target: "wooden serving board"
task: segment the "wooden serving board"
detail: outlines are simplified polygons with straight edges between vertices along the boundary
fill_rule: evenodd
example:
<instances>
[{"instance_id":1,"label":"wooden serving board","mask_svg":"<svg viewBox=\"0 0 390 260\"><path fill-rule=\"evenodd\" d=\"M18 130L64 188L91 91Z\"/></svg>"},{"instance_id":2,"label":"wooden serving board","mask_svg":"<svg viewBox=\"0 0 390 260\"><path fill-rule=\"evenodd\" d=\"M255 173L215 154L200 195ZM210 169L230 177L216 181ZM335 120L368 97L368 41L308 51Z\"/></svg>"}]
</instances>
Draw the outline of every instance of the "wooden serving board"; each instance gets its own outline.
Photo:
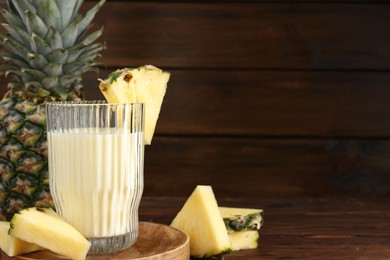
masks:
<instances>
[{"instance_id":1,"label":"wooden serving board","mask_svg":"<svg viewBox=\"0 0 390 260\"><path fill-rule=\"evenodd\" d=\"M182 260L190 258L189 241L189 237L184 233L178 230L168 226L160 224L145 222L140 222L139 236L135 244L126 250L114 254L94 256L87 256L87 260L99 260L112 259L116 260L123 259L148 259L153 260L157 259L166 260ZM67 259L67 258L56 254L47 250L39 251L15 257L8 257L3 251L2 255L2 259L21 259L25 260L48 259Z\"/></svg>"}]
</instances>

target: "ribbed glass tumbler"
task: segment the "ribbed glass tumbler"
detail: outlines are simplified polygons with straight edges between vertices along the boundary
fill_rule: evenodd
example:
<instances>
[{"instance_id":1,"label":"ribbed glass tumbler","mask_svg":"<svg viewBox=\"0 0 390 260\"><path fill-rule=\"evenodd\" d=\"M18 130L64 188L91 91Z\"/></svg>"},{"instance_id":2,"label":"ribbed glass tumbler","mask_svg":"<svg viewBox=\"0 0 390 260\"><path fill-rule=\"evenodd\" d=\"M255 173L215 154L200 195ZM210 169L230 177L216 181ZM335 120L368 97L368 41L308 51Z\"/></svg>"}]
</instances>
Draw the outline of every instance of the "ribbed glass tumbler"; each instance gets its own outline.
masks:
<instances>
[{"instance_id":1,"label":"ribbed glass tumbler","mask_svg":"<svg viewBox=\"0 0 390 260\"><path fill-rule=\"evenodd\" d=\"M108 104L102 101L81 101L77 102L53 102L46 105L50 189L57 213L84 235L92 244L89 254L110 254L128 248L136 241L138 234L138 209L143 190L144 138L143 134L144 126L144 105L139 103L133 104Z\"/></svg>"}]
</instances>

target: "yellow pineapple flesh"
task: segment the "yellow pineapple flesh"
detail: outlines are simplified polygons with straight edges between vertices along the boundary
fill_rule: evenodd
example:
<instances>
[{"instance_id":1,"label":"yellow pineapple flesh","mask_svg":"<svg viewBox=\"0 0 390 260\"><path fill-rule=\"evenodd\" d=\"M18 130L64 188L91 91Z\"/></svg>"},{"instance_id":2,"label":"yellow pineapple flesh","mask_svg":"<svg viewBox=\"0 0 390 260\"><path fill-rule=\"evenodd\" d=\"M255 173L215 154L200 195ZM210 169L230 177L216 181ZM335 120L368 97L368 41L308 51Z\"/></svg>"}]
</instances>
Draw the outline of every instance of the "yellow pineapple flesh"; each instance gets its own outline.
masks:
<instances>
[{"instance_id":1,"label":"yellow pineapple flesh","mask_svg":"<svg viewBox=\"0 0 390 260\"><path fill-rule=\"evenodd\" d=\"M89 241L79 233L76 229L66 222L50 208L42 208L34 207L25 209L14 215L11 221L10 234L11 235L25 241L36 244L42 247L50 250L58 254L74 259L85 259L91 245Z\"/></svg>"},{"instance_id":2,"label":"yellow pineapple flesh","mask_svg":"<svg viewBox=\"0 0 390 260\"><path fill-rule=\"evenodd\" d=\"M198 185L195 189L189 198L188 198L183 207L173 220L171 226L180 230L188 234L190 238L190 255L197 258L202 258L227 253L231 251L231 246L227 231L219 210L217 202L211 186Z\"/></svg>"},{"instance_id":3,"label":"yellow pineapple flesh","mask_svg":"<svg viewBox=\"0 0 390 260\"><path fill-rule=\"evenodd\" d=\"M11 257L16 256L23 254L40 250L41 250L45 249L33 243L30 243L19 239L9 234L10 222L6 221L0 221L0 246L1 250L9 256Z\"/></svg>"},{"instance_id":4,"label":"yellow pineapple flesh","mask_svg":"<svg viewBox=\"0 0 390 260\"><path fill-rule=\"evenodd\" d=\"M147 65L136 68L127 68L115 71L109 75L107 79L100 81L99 87L108 103L145 103L145 144L151 144L163 100L166 92L167 84L170 77L170 73L151 65Z\"/></svg>"},{"instance_id":5,"label":"yellow pineapple flesh","mask_svg":"<svg viewBox=\"0 0 390 260\"><path fill-rule=\"evenodd\" d=\"M229 238L232 246L232 250L234 251L239 250L250 249L254 249L258 247L259 231L255 230L250 230L246 231L242 231L234 232L229 234Z\"/></svg>"}]
</instances>

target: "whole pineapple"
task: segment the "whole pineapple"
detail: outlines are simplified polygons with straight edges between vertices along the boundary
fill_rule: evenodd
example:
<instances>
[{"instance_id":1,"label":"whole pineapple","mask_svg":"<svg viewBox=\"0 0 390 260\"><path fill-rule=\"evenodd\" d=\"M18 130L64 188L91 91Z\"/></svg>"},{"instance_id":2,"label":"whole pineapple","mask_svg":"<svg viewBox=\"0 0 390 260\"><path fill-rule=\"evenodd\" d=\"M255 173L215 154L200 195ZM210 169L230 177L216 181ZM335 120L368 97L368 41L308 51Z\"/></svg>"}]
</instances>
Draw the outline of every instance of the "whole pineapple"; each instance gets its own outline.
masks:
<instances>
[{"instance_id":1,"label":"whole pineapple","mask_svg":"<svg viewBox=\"0 0 390 260\"><path fill-rule=\"evenodd\" d=\"M53 206L48 183L47 149L46 140L46 128L44 107L47 102L57 100L75 100L83 98L81 80L83 73L96 69L97 64L95 61L104 45L95 41L102 33L102 28L87 35L87 31L96 13L106 0L99 1L94 7L84 14L79 13L83 0L8 0L8 10L2 8L1 12L5 21L2 25L7 34L0 34L1 56L3 61L0 67L0 73L9 79L8 86L8 91L0 102L0 220L8 220L20 209L36 205L45 206Z\"/></svg>"}]
</instances>

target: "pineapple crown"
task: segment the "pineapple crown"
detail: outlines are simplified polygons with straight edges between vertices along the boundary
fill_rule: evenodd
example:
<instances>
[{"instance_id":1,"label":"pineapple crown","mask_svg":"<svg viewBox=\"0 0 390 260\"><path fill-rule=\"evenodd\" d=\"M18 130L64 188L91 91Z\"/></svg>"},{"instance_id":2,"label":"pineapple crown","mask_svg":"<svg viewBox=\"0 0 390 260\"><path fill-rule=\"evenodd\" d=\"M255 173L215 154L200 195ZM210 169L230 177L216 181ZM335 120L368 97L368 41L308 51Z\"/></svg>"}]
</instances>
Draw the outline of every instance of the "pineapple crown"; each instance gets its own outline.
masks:
<instances>
[{"instance_id":1,"label":"pineapple crown","mask_svg":"<svg viewBox=\"0 0 390 260\"><path fill-rule=\"evenodd\" d=\"M79 13L83 0L8 0L8 10L4 9L0 10L5 22L1 24L6 30L6 34L0 34L0 55L3 59L4 63L0 65L0 73L10 78L8 85L9 93L24 91L30 95L44 97L51 96L61 100L74 100L82 97L82 87L81 80L84 73L90 71L97 71L99 63L95 61L105 47L103 43L95 43L96 39L102 35L103 27L87 35L88 30L95 15L106 0L102 0L83 15Z\"/></svg>"}]
</instances>

